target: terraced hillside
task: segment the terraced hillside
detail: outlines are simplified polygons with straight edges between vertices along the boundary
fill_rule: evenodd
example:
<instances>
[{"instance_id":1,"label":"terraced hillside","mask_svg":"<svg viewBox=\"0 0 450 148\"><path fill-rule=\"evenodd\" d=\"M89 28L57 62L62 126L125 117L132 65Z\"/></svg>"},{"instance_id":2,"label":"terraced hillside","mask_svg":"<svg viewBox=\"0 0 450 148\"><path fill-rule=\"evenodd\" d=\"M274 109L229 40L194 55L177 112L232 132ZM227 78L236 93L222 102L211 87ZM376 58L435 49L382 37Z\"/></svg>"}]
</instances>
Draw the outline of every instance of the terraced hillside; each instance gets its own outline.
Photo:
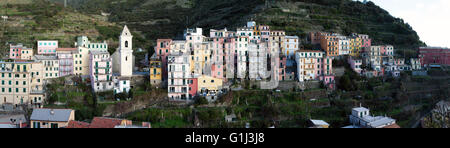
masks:
<instances>
[{"instance_id":1,"label":"terraced hillside","mask_svg":"<svg viewBox=\"0 0 450 148\"><path fill-rule=\"evenodd\" d=\"M107 40L111 45L112 53L117 45L117 38L120 33L122 26L115 23L109 23L106 16L79 13L72 9L65 9L61 4L49 2L44 0L11 0L7 1L1 1L0 6L1 8L0 15L9 17L5 20L1 20L0 27L0 47L2 54L9 50L8 44L13 43L22 43L29 47L35 47L36 40L44 40L48 39L55 40L59 40L61 47L73 47L77 36L84 35L88 36L92 41L100 41ZM137 35L136 39L140 39L139 35Z\"/></svg>"},{"instance_id":2,"label":"terraced hillside","mask_svg":"<svg viewBox=\"0 0 450 148\"><path fill-rule=\"evenodd\" d=\"M348 0L250 0L229 0L225 1L209 0L161 0L157 1L153 0L72 0L69 4L74 8L90 14L99 14L102 12L112 13L109 19L111 22L128 23L138 30L143 32L152 46L157 38L172 38L178 36L186 27L202 27L206 31L212 28L224 28L233 29L236 27L244 25L246 21L254 20L259 23L271 25L273 29L284 29L290 34L306 37L306 34L311 31L327 31L348 34L354 32L368 34L374 38L376 44L392 44L399 48L408 49L415 49L416 47L424 45L415 31L407 24L402 19L393 17L386 11L371 2L365 4ZM61 2L63 0L52 0Z\"/></svg>"}]
</instances>

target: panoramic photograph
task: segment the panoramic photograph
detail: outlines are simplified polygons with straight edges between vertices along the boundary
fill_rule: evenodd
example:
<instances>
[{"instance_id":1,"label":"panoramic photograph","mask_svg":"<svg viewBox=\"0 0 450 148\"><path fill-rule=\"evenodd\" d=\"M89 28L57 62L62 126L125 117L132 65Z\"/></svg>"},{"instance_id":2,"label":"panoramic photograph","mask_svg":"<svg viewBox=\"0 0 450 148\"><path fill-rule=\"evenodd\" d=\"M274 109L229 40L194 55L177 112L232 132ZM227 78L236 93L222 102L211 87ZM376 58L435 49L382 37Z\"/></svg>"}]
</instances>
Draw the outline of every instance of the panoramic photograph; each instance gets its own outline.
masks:
<instances>
[{"instance_id":1,"label":"panoramic photograph","mask_svg":"<svg viewBox=\"0 0 450 148\"><path fill-rule=\"evenodd\" d=\"M188 129L192 131L182 133L172 132L184 139L176 140L185 143L208 143L213 146L225 140L232 143L259 144L271 139L275 134L254 129L369 128L450 128L450 29L450 0L444 0L0 0L0 128L115 128ZM217 131L202 135L197 129L241 129L246 132L221 134Z\"/></svg>"}]
</instances>

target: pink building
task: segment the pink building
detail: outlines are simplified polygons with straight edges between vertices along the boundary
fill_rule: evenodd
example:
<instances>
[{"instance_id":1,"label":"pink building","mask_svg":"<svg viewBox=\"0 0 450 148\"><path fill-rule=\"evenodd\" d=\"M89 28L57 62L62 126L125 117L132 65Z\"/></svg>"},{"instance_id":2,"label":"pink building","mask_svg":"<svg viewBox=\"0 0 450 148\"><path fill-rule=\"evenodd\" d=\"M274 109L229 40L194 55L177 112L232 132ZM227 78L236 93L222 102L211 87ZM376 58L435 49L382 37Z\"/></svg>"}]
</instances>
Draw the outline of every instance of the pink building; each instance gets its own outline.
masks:
<instances>
[{"instance_id":1,"label":"pink building","mask_svg":"<svg viewBox=\"0 0 450 148\"><path fill-rule=\"evenodd\" d=\"M224 55L223 55L225 58L223 62L224 68L225 77L226 79L230 79L234 78L235 74L237 71L237 67L234 66L237 64L237 50L235 46L237 45L236 42L236 38L227 38L225 39L224 40L224 47L225 45L224 51Z\"/></svg>"},{"instance_id":2,"label":"pink building","mask_svg":"<svg viewBox=\"0 0 450 148\"><path fill-rule=\"evenodd\" d=\"M224 60L225 54L224 52L226 47L225 47L226 45L224 44L225 38L212 38L213 41L211 45L212 45L211 50L212 48L211 55L211 76L215 78L224 79L222 80L226 81L225 77L224 68Z\"/></svg>"},{"instance_id":3,"label":"pink building","mask_svg":"<svg viewBox=\"0 0 450 148\"><path fill-rule=\"evenodd\" d=\"M383 56L387 55L386 52L387 52L386 47L387 46L380 46L380 54Z\"/></svg>"},{"instance_id":4,"label":"pink building","mask_svg":"<svg viewBox=\"0 0 450 148\"><path fill-rule=\"evenodd\" d=\"M280 55L280 62L279 62L280 64L278 68L279 68L279 79L280 81L284 81L286 77L286 68L287 60L286 56L282 55L281 57Z\"/></svg>"},{"instance_id":5,"label":"pink building","mask_svg":"<svg viewBox=\"0 0 450 148\"><path fill-rule=\"evenodd\" d=\"M38 41L37 46L37 50L38 54L56 54L56 50L58 47L58 41Z\"/></svg>"},{"instance_id":6,"label":"pink building","mask_svg":"<svg viewBox=\"0 0 450 148\"><path fill-rule=\"evenodd\" d=\"M370 40L369 35L361 34L359 34L358 37L361 38L362 43L361 47L370 47L371 45L371 38Z\"/></svg>"},{"instance_id":7,"label":"pink building","mask_svg":"<svg viewBox=\"0 0 450 148\"><path fill-rule=\"evenodd\" d=\"M196 78L189 78L188 80L189 94L189 98L193 99L197 94L198 86L198 79Z\"/></svg>"},{"instance_id":8,"label":"pink building","mask_svg":"<svg viewBox=\"0 0 450 148\"><path fill-rule=\"evenodd\" d=\"M159 56L162 60L162 67L163 81L166 80L167 80L167 58L170 53L170 44L172 43L172 39L158 39L157 42L157 44L155 48L155 51L158 57Z\"/></svg>"},{"instance_id":9,"label":"pink building","mask_svg":"<svg viewBox=\"0 0 450 148\"><path fill-rule=\"evenodd\" d=\"M261 33L261 41L268 41L270 37L270 26L266 25L259 25L258 28Z\"/></svg>"},{"instance_id":10,"label":"pink building","mask_svg":"<svg viewBox=\"0 0 450 148\"><path fill-rule=\"evenodd\" d=\"M444 65L449 66L450 64L450 48L434 47L420 47L419 50L419 54L421 64L426 67L430 65Z\"/></svg>"},{"instance_id":11,"label":"pink building","mask_svg":"<svg viewBox=\"0 0 450 148\"><path fill-rule=\"evenodd\" d=\"M73 74L73 54L78 52L77 48L57 48L56 50L56 54L59 60L59 75L62 77Z\"/></svg>"},{"instance_id":12,"label":"pink building","mask_svg":"<svg viewBox=\"0 0 450 148\"><path fill-rule=\"evenodd\" d=\"M361 65L362 67L362 59L357 58L350 56L349 57L348 62L350 65L350 66L356 73L361 74L362 70Z\"/></svg>"},{"instance_id":13,"label":"pink building","mask_svg":"<svg viewBox=\"0 0 450 148\"><path fill-rule=\"evenodd\" d=\"M10 43L10 56L9 54L10 59L20 59L21 57L21 52L23 48L27 48L22 45L24 44L12 45Z\"/></svg>"}]
</instances>

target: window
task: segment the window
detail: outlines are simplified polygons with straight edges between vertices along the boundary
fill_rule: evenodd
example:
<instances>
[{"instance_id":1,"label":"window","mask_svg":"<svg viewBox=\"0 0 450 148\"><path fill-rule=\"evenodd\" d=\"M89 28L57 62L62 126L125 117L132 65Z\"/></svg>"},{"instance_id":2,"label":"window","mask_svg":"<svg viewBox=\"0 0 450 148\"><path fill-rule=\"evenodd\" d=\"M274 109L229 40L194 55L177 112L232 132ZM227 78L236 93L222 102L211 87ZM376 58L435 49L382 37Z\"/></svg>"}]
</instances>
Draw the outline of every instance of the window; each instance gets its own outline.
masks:
<instances>
[{"instance_id":1,"label":"window","mask_svg":"<svg viewBox=\"0 0 450 148\"><path fill-rule=\"evenodd\" d=\"M125 41L125 47L128 48L128 41Z\"/></svg>"}]
</instances>

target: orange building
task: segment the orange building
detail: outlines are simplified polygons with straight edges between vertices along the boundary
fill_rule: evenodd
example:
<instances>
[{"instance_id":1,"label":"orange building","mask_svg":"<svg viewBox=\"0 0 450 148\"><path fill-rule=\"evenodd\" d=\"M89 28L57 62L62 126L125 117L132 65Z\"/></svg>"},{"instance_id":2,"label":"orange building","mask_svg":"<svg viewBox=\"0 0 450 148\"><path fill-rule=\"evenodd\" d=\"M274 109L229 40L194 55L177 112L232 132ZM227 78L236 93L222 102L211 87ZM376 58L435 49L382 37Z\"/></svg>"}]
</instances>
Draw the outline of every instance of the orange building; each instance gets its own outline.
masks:
<instances>
[{"instance_id":1,"label":"orange building","mask_svg":"<svg viewBox=\"0 0 450 148\"><path fill-rule=\"evenodd\" d=\"M327 56L339 56L339 45L337 36L335 36L331 34L328 34L321 36L321 48L326 52Z\"/></svg>"}]
</instances>

